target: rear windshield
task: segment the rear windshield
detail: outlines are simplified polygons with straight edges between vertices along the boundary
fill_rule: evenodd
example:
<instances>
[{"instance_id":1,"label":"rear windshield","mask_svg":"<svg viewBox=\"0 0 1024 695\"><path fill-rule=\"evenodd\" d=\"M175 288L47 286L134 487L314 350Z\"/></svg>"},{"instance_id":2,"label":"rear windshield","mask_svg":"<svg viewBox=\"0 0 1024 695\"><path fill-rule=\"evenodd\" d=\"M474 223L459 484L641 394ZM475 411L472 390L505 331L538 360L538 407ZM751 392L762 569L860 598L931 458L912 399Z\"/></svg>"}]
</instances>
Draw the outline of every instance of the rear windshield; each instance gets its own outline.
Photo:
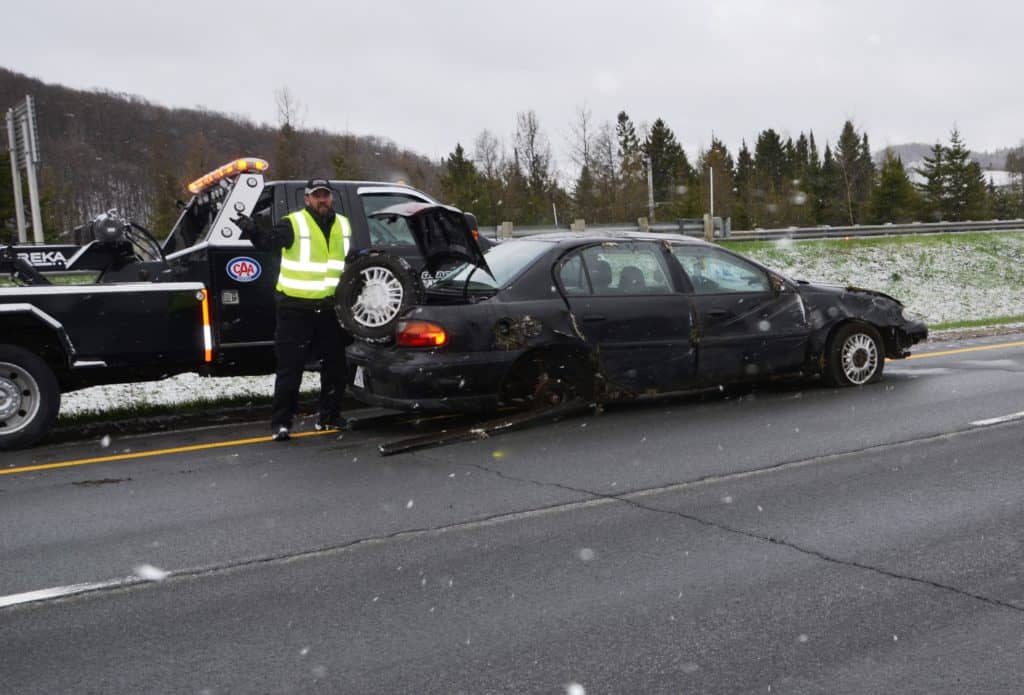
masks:
<instances>
[{"instance_id":1,"label":"rear windshield","mask_svg":"<svg viewBox=\"0 0 1024 695\"><path fill-rule=\"evenodd\" d=\"M504 286L535 261L538 257L551 248L551 244L547 242L523 240L513 240L495 245L486 251L484 255L488 265L493 274L493 279L486 271L469 264L461 264L445 277L434 284L433 288L448 289L455 288L461 291L465 286L469 291L478 290L495 290ZM468 286L465 284L469 277Z\"/></svg>"}]
</instances>

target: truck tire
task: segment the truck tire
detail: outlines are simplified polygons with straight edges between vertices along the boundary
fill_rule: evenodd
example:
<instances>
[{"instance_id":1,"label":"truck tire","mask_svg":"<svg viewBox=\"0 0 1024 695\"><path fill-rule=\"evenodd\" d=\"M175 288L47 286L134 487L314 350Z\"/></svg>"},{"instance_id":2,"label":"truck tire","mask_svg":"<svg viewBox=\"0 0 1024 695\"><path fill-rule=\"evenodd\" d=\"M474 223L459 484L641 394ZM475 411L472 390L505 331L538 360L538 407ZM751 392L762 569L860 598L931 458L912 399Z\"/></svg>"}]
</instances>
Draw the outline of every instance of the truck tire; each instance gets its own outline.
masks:
<instances>
[{"instance_id":1,"label":"truck tire","mask_svg":"<svg viewBox=\"0 0 1024 695\"><path fill-rule=\"evenodd\" d=\"M48 433L55 423L60 405L60 393L55 375L44 361L24 348L0 343L0 450L30 447Z\"/></svg>"},{"instance_id":2,"label":"truck tire","mask_svg":"<svg viewBox=\"0 0 1024 695\"><path fill-rule=\"evenodd\" d=\"M409 264L404 259L382 253L362 256L347 264L336 293L336 310L340 323L355 338L370 342L390 342L393 338L398 317L411 305L417 302L422 289Z\"/></svg>"}]
</instances>

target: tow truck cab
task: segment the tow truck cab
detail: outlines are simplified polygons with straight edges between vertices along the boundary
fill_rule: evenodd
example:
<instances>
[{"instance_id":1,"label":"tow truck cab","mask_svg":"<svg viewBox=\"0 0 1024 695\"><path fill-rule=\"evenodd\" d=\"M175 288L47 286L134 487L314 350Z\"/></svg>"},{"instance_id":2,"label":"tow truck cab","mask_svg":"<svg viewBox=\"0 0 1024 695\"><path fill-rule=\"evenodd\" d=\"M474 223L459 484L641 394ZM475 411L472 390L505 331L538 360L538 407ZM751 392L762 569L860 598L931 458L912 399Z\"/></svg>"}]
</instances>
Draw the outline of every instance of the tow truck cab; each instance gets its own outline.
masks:
<instances>
[{"instance_id":1,"label":"tow truck cab","mask_svg":"<svg viewBox=\"0 0 1024 695\"><path fill-rule=\"evenodd\" d=\"M209 376L263 374L274 371L273 337L275 328L274 294L279 268L279 254L257 251L231 220L244 212L266 227L304 205L304 181L265 181L266 161L242 158L225 165L189 185L193 195L168 236L160 243L140 226L103 215L85 228L77 246L0 247L0 272L12 273L19 282L0 288L0 449L32 445L54 425L61 393L94 385L155 380L190 371ZM389 225L368 215L378 210L405 203L437 204L429 195L403 184L333 180L335 207L351 221L350 252L375 249L404 258L417 273L427 272L411 231L393 220ZM90 273L88 284L50 284L53 272L64 274Z\"/></svg>"},{"instance_id":2,"label":"tow truck cab","mask_svg":"<svg viewBox=\"0 0 1024 695\"><path fill-rule=\"evenodd\" d=\"M214 358L207 371L213 375L240 375L273 372L274 296L280 261L279 253L257 251L231 220L243 212L265 228L304 206L304 181L266 181L263 172L253 165L237 176L212 174L210 184L194 185L197 190L161 247L177 281L201 281L210 291ZM384 224L368 216L375 211L401 203L436 203L429 195L403 184L354 181L333 181L335 210L348 217L352 228L350 250L377 248L402 257L429 283L431 278L425 269L411 233L406 229Z\"/></svg>"}]
</instances>

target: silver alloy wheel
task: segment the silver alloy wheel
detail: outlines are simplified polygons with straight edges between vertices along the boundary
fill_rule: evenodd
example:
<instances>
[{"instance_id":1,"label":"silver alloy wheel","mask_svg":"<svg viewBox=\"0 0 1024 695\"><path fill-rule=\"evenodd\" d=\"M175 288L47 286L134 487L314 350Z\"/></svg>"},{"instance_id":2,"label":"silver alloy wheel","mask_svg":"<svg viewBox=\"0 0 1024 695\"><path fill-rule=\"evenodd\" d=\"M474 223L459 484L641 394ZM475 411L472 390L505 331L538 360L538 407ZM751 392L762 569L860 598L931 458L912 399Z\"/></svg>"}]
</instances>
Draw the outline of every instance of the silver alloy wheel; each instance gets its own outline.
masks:
<instances>
[{"instance_id":1,"label":"silver alloy wheel","mask_svg":"<svg viewBox=\"0 0 1024 695\"><path fill-rule=\"evenodd\" d=\"M351 308L352 318L359 324L374 328L384 325L393 320L401 309L404 291L401 283L392 271L385 267L371 266L360 272L363 283L362 289Z\"/></svg>"},{"instance_id":2,"label":"silver alloy wheel","mask_svg":"<svg viewBox=\"0 0 1024 695\"><path fill-rule=\"evenodd\" d=\"M876 342L868 335L864 333L856 333L849 336L843 344L841 354L841 366L845 377L854 385L862 385L868 382L874 375L878 369L880 356Z\"/></svg>"},{"instance_id":3,"label":"silver alloy wheel","mask_svg":"<svg viewBox=\"0 0 1024 695\"><path fill-rule=\"evenodd\" d=\"M17 364L6 362L0 362L0 435L11 435L23 429L33 422L39 412L41 403L39 385L29 372Z\"/></svg>"}]
</instances>

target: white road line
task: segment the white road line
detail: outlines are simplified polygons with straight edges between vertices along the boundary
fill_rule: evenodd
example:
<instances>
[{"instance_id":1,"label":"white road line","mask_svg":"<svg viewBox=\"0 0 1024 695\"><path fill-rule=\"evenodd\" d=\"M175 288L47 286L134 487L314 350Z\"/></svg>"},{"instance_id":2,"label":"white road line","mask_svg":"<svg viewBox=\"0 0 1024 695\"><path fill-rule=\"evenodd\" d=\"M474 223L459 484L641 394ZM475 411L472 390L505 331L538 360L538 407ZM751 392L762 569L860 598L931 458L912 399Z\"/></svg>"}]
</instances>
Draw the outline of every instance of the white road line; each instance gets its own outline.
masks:
<instances>
[{"instance_id":1,"label":"white road line","mask_svg":"<svg viewBox=\"0 0 1024 695\"><path fill-rule=\"evenodd\" d=\"M993 418L975 421L968 424L975 427L985 426L1024 419L1024 411L1016 413Z\"/></svg>"},{"instance_id":2,"label":"white road line","mask_svg":"<svg viewBox=\"0 0 1024 695\"><path fill-rule=\"evenodd\" d=\"M115 588L126 584L128 580L112 580L98 583L84 583L50 588L4 596L0 596L0 608L29 603L78 594L85 592L101 589Z\"/></svg>"}]
</instances>

